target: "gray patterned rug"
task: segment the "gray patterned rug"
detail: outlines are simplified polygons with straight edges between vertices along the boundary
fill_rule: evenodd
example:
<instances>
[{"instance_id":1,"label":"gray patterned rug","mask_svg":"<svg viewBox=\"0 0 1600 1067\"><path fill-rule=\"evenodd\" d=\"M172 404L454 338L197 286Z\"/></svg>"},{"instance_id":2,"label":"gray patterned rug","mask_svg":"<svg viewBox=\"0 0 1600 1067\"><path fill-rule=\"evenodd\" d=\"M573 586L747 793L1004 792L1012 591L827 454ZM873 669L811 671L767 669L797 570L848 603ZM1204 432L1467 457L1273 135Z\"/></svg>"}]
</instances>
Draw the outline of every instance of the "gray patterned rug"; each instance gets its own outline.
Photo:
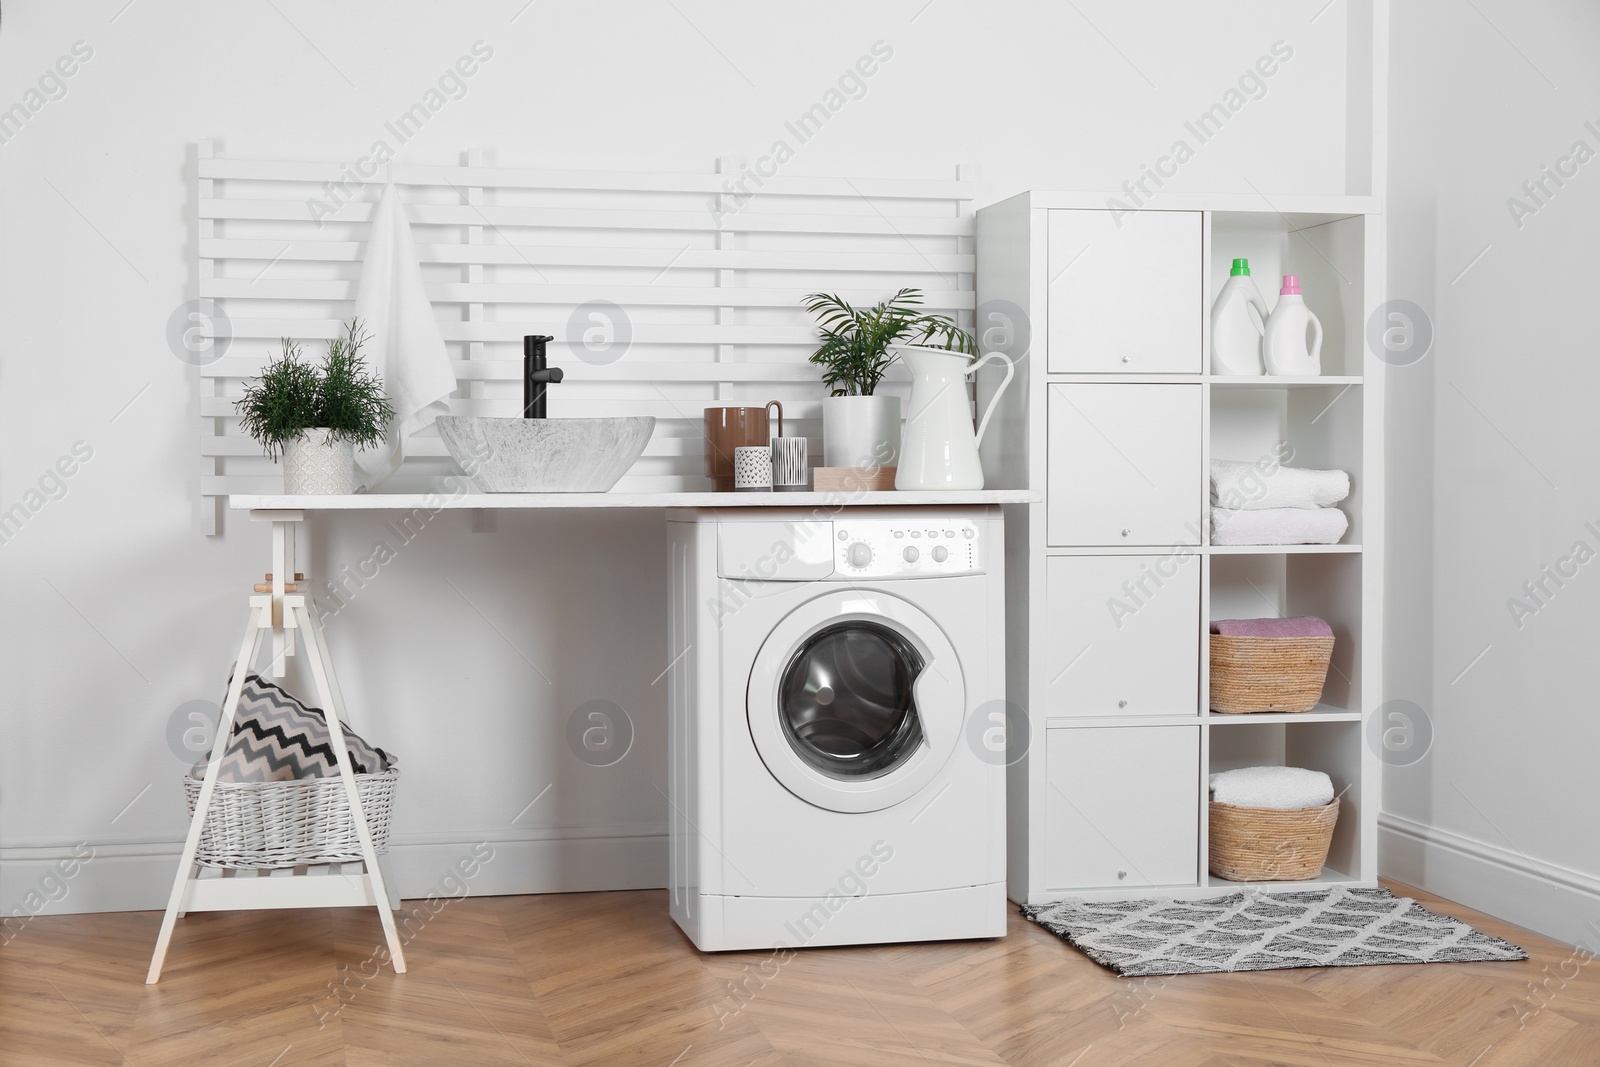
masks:
<instances>
[{"instance_id":1,"label":"gray patterned rug","mask_svg":"<svg viewBox=\"0 0 1600 1067\"><path fill-rule=\"evenodd\" d=\"M1396 897L1386 889L1353 889L1337 886L1316 890L1266 893L1254 890L1199 900L1151 899L1100 901L1067 900L1047 905L1021 908L1023 915L1069 942L1096 962L1125 977L1382 964L1526 960L1526 951L1510 942L1481 933L1461 921L1432 913L1411 898Z\"/></svg>"}]
</instances>

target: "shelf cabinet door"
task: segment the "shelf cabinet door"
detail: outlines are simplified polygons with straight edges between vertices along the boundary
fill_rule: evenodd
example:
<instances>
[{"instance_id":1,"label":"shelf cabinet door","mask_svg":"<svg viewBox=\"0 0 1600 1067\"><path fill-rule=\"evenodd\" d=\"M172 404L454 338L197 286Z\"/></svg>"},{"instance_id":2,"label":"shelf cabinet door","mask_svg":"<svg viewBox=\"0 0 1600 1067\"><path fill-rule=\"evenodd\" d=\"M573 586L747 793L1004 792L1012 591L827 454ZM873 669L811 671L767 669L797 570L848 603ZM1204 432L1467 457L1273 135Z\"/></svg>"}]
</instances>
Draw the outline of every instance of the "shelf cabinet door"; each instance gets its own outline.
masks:
<instances>
[{"instance_id":1,"label":"shelf cabinet door","mask_svg":"<svg viewBox=\"0 0 1600 1067\"><path fill-rule=\"evenodd\" d=\"M1042 649L1050 715L1103 716L1199 715L1200 557L1168 553L1155 556L1054 556L1046 559L1046 640Z\"/></svg>"},{"instance_id":2,"label":"shelf cabinet door","mask_svg":"<svg viewBox=\"0 0 1600 1067\"><path fill-rule=\"evenodd\" d=\"M1192 886L1197 884L1199 829L1199 726L1149 727L1059 728L1048 731L1045 872L1049 890L1075 890L1133 886Z\"/></svg>"},{"instance_id":3,"label":"shelf cabinet door","mask_svg":"<svg viewBox=\"0 0 1600 1067\"><path fill-rule=\"evenodd\" d=\"M1056 384L1049 387L1048 409L1047 522L1050 546L1166 546L1199 544L1202 519L1202 391L1198 384Z\"/></svg>"},{"instance_id":4,"label":"shelf cabinet door","mask_svg":"<svg viewBox=\"0 0 1600 1067\"><path fill-rule=\"evenodd\" d=\"M1138 211L1122 214L1115 223L1109 210L1050 210L1049 216L1048 372L1059 373L1200 373L1203 367L1202 215L1198 212Z\"/></svg>"}]
</instances>

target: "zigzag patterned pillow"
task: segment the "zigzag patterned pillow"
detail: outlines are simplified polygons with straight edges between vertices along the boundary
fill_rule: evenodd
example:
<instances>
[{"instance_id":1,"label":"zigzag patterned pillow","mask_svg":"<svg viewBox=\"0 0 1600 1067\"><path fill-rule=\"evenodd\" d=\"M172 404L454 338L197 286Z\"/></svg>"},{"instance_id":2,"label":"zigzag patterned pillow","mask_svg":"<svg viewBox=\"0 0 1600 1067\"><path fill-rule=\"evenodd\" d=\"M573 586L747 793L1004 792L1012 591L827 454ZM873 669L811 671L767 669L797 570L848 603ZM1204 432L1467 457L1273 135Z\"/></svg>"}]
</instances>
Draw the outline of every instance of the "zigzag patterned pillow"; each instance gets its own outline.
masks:
<instances>
[{"instance_id":1,"label":"zigzag patterned pillow","mask_svg":"<svg viewBox=\"0 0 1600 1067\"><path fill-rule=\"evenodd\" d=\"M219 766L219 782L261 782L338 776L323 710L306 706L282 688L250 673L246 678L232 735ZM346 727L344 734L353 769L357 774L385 771L396 763L394 757L374 747ZM192 777L202 779L207 769L204 760L191 768Z\"/></svg>"}]
</instances>

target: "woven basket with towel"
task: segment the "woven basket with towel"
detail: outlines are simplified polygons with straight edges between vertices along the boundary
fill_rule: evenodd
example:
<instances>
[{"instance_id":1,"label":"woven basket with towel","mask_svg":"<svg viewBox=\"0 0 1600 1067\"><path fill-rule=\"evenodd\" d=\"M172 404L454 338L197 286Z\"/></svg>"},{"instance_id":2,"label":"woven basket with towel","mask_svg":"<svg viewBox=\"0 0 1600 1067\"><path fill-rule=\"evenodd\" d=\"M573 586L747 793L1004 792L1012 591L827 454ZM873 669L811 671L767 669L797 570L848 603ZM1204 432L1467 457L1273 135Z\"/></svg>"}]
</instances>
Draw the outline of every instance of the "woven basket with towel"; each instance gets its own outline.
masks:
<instances>
[{"instance_id":1,"label":"woven basket with towel","mask_svg":"<svg viewBox=\"0 0 1600 1067\"><path fill-rule=\"evenodd\" d=\"M1319 876L1325 863L1341 805L1330 778L1323 772L1294 767L1264 766L1221 772L1210 776L1208 868L1213 875L1240 882L1311 880Z\"/></svg>"},{"instance_id":2,"label":"woven basket with towel","mask_svg":"<svg viewBox=\"0 0 1600 1067\"><path fill-rule=\"evenodd\" d=\"M1210 709L1223 714L1277 713L1303 713L1315 707L1321 698L1335 641L1331 628L1325 621L1312 615L1283 619L1220 620L1210 623Z\"/></svg>"},{"instance_id":3,"label":"woven basket with towel","mask_svg":"<svg viewBox=\"0 0 1600 1067\"><path fill-rule=\"evenodd\" d=\"M316 864L357 862L363 859L359 835L343 784L323 710L310 707L279 686L252 673L246 676L231 736L214 768L203 761L194 765L183 782L191 816L195 810L203 779L214 770L218 779L194 861L205 866L242 869L269 869ZM377 853L386 852L394 794L399 776L395 758L345 727L343 734L364 816Z\"/></svg>"}]
</instances>

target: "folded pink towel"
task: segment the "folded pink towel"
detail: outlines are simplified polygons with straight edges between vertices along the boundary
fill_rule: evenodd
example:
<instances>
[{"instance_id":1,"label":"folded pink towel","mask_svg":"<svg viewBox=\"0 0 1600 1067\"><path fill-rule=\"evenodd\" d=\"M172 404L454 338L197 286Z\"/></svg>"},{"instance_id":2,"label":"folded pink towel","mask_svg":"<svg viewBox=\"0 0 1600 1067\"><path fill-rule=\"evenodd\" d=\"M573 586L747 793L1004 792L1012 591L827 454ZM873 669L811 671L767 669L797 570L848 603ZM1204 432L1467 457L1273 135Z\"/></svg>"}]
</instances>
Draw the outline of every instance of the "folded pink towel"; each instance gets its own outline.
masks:
<instances>
[{"instance_id":1,"label":"folded pink towel","mask_svg":"<svg viewBox=\"0 0 1600 1067\"><path fill-rule=\"evenodd\" d=\"M1232 620L1219 620L1210 622L1210 632L1225 636L1282 638L1297 637L1333 637L1331 627L1323 620L1314 616L1301 616L1290 618L1271 618Z\"/></svg>"}]
</instances>

